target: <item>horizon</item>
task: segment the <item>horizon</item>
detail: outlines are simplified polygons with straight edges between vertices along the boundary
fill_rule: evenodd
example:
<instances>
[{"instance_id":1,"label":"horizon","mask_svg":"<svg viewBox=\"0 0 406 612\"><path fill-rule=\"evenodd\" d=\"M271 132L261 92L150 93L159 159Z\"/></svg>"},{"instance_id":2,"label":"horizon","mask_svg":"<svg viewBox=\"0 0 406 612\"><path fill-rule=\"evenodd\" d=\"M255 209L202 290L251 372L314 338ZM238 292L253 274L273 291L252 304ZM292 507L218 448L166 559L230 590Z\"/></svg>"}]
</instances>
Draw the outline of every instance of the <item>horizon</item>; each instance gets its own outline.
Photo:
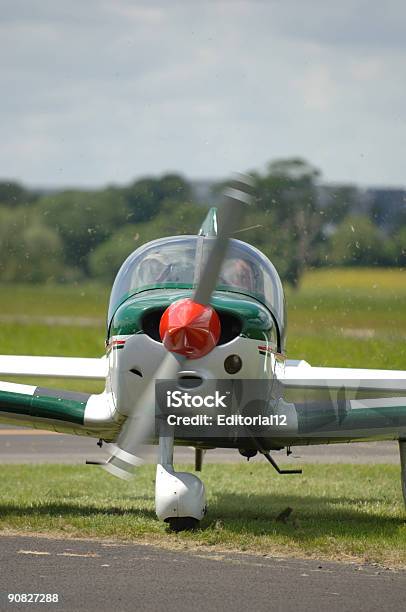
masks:
<instances>
[{"instance_id":1,"label":"horizon","mask_svg":"<svg viewBox=\"0 0 406 612\"><path fill-rule=\"evenodd\" d=\"M192 185L199 183L205 183L208 185L214 185L220 182L226 178L225 176L213 178L201 177L190 177L182 172L171 170L155 173L146 173L135 177L126 182L117 183L109 182L91 185L77 184L72 184L68 185L64 184L57 185L35 184L25 182L22 180L10 177L0 177L0 183L17 183L29 190L39 192L81 191L96 191L106 189L110 187L117 188L123 188L140 180L147 178L155 179L170 174L175 174L179 175ZM325 180L322 178L315 181L316 185L320 187L330 187L330 188L346 186L354 187L360 191L376 190L397 191L406 191L406 185L386 184L363 184L347 181L331 181Z\"/></svg>"}]
</instances>

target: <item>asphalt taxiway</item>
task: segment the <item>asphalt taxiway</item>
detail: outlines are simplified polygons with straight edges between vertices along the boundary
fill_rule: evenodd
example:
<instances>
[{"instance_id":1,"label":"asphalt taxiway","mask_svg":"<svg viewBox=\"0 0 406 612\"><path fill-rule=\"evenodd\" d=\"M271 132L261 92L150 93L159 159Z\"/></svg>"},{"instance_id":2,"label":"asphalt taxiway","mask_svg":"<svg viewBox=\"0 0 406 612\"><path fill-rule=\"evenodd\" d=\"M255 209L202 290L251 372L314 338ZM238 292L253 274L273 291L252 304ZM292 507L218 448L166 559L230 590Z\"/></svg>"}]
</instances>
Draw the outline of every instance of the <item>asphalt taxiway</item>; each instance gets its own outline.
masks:
<instances>
[{"instance_id":1,"label":"asphalt taxiway","mask_svg":"<svg viewBox=\"0 0 406 612\"><path fill-rule=\"evenodd\" d=\"M0 610L25 610L30 606L72 612L78 610L96 611L173 610L179 612L209 610L241 612L269 610L286 612L304 610L339 612L343 610L400 612L404 610L406 590L406 571L397 571L375 565L344 564L312 560L302 560L232 553L222 553L203 550L168 550L152 546L87 540L66 540L32 537L0 536ZM50 594L58 596L58 603L41 604L9 603L9 594Z\"/></svg>"},{"instance_id":2,"label":"asphalt taxiway","mask_svg":"<svg viewBox=\"0 0 406 612\"><path fill-rule=\"evenodd\" d=\"M0 463L61 463L78 464L83 463L87 460L96 461L102 461L106 459L108 454L105 450L98 447L95 439L83 437L57 434L39 430L2 426L0 430ZM392 442L353 443L298 447L292 448L292 455L287 457L284 451L274 453L275 459L282 463L288 463L299 466L300 463L386 463L399 464L399 458L398 443ZM244 460L236 450L218 449L206 452L205 462L212 463L238 462ZM194 463L194 449L177 447L175 451L175 461L181 463ZM156 460L156 449L152 448L149 455L152 462ZM261 457L256 457L252 461L265 460Z\"/></svg>"}]
</instances>

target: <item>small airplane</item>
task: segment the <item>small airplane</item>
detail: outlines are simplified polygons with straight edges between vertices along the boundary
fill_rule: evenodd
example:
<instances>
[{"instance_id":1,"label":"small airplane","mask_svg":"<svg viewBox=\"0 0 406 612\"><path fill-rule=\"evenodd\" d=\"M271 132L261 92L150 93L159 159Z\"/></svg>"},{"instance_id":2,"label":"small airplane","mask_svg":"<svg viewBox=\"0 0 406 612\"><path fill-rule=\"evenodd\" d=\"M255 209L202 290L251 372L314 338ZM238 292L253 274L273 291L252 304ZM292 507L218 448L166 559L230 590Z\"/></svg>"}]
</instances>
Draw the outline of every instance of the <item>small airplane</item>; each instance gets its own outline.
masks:
<instances>
[{"instance_id":1,"label":"small airplane","mask_svg":"<svg viewBox=\"0 0 406 612\"><path fill-rule=\"evenodd\" d=\"M197 235L162 238L143 245L128 257L117 274L111 293L107 322L106 355L99 359L0 355L0 375L96 379L105 380L105 390L99 394L78 393L0 381L0 422L93 437L108 445L109 459L101 464L106 471L123 478L130 478L143 461L145 446L158 442L155 499L156 515L176 531L195 528L207 511L204 485L196 474L176 471L173 464L173 444L192 446L195 450L195 471L201 471L205 451L215 448L235 448L247 459L260 452L280 474L298 473L302 470L281 470L269 452L306 444L382 440L399 440L403 496L406 503L406 371L312 367L304 360L288 360L285 355L286 321L284 292L276 268L258 249L232 236L240 229L244 212L253 204L250 178L240 174L225 191L222 206L210 210Z\"/></svg>"}]
</instances>

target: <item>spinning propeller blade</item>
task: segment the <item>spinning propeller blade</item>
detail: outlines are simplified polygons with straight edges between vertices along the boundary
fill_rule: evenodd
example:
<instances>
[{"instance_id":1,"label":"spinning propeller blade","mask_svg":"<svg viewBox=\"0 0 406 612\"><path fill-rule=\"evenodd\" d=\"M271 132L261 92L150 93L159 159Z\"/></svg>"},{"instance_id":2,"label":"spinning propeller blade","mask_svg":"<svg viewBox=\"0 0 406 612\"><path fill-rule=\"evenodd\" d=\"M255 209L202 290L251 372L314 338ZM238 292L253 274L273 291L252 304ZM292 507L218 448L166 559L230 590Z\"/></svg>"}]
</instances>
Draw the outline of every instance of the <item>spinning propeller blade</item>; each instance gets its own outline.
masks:
<instances>
[{"instance_id":1,"label":"spinning propeller blade","mask_svg":"<svg viewBox=\"0 0 406 612\"><path fill-rule=\"evenodd\" d=\"M154 435L155 425L155 386L156 380L166 380L175 379L188 358L187 353L181 354L169 352L155 372L145 391L136 403L132 414L128 416L122 427L116 443L112 447L112 452L111 456L103 468L114 475L126 479L131 478L134 467L144 462L139 456L143 444ZM212 294L215 289L219 275L227 250L229 238L239 228L245 208L251 201L251 195L252 185L250 177L243 175L238 175L231 185L224 191L224 200L220 213L220 228L213 242L193 296L191 301L204 306L208 305Z\"/></svg>"},{"instance_id":2,"label":"spinning propeller blade","mask_svg":"<svg viewBox=\"0 0 406 612\"><path fill-rule=\"evenodd\" d=\"M153 377L144 392L136 403L133 414L129 415L123 425L115 444L111 445L112 453L107 463L102 466L107 472L124 479L129 479L132 475L133 468L143 463L143 459L139 456L142 445L154 434L155 420L155 380L163 380L174 379L181 366L180 362L185 359L168 352L161 364L155 372Z\"/></svg>"},{"instance_id":3,"label":"spinning propeller blade","mask_svg":"<svg viewBox=\"0 0 406 612\"><path fill-rule=\"evenodd\" d=\"M199 281L193 297L193 301L204 305L209 303L212 294L216 286L221 267L225 257L228 245L228 241L232 234L239 228L244 212L245 206L250 204L251 200L251 196L248 191L252 189L252 183L250 177L243 175L239 175L230 187L226 188L224 195L224 199L220 214L220 225L219 230L211 248L205 265L200 275Z\"/></svg>"}]
</instances>

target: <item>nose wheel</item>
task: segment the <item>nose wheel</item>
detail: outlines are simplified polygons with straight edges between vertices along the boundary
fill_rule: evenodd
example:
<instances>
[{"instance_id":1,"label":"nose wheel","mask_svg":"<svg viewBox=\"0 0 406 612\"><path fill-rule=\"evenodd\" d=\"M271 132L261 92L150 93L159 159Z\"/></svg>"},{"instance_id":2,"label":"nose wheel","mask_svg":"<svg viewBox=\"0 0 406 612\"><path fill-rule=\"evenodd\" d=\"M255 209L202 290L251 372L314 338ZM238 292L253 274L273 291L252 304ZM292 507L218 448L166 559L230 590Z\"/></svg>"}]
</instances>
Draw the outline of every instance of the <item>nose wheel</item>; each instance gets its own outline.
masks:
<instances>
[{"instance_id":1,"label":"nose wheel","mask_svg":"<svg viewBox=\"0 0 406 612\"><path fill-rule=\"evenodd\" d=\"M177 532L196 529L204 516L207 508L204 484L196 475L185 472L176 472L173 465L173 450L174 428L164 423L160 426L159 445L159 458L156 472L155 495L155 505L157 517L167 523L171 531Z\"/></svg>"},{"instance_id":2,"label":"nose wheel","mask_svg":"<svg viewBox=\"0 0 406 612\"><path fill-rule=\"evenodd\" d=\"M192 517L172 517L165 520L168 524L170 531L176 532L187 531L191 531L195 530L199 527L200 521Z\"/></svg>"}]
</instances>

